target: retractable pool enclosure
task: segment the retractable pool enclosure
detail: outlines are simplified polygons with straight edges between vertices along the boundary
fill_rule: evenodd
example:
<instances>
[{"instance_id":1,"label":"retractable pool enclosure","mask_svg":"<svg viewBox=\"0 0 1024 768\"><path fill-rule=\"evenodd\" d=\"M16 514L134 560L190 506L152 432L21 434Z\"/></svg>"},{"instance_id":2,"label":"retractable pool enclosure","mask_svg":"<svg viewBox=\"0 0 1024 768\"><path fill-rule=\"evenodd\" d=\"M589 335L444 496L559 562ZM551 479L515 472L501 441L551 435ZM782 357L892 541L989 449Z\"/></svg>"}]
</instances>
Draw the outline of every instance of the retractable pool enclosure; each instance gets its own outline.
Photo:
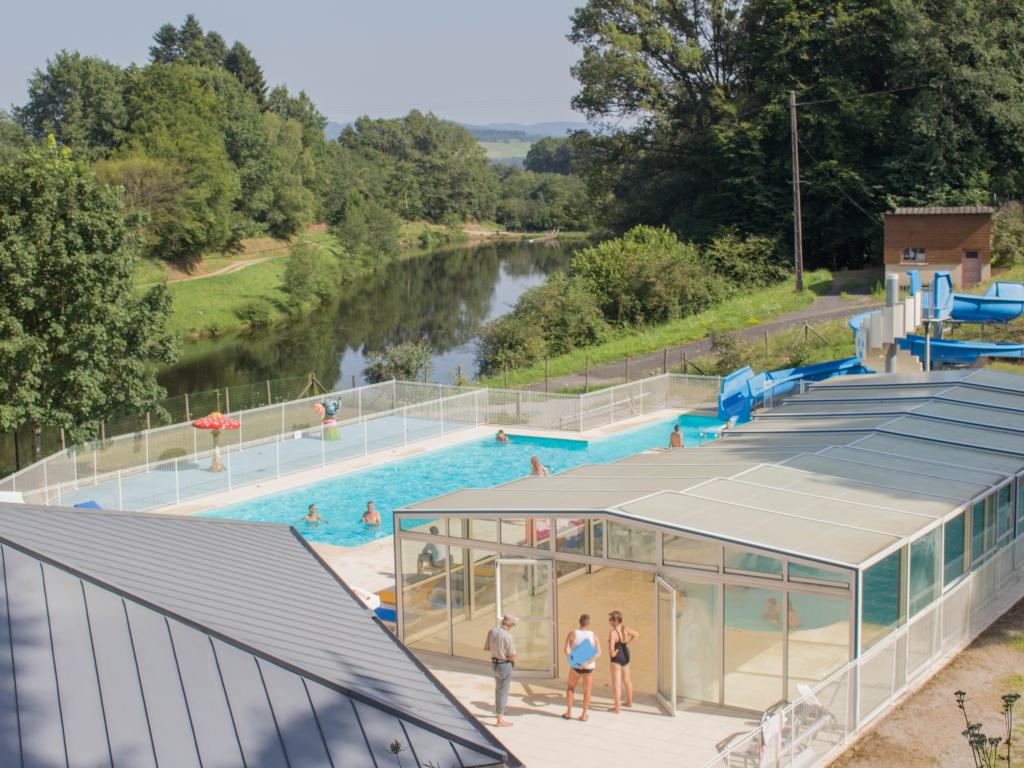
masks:
<instances>
[{"instance_id":1,"label":"retractable pool enclosure","mask_svg":"<svg viewBox=\"0 0 1024 768\"><path fill-rule=\"evenodd\" d=\"M698 449L647 451L607 465L587 465L549 477L525 478L496 488L463 490L396 511L395 550L401 639L413 649L485 662L482 639L499 614L515 613L520 675L565 676L561 645L580 613L588 612L601 630L607 611L621 610L642 635L632 667L637 689L654 694L671 713L683 699L760 711L804 695L838 670L896 637L894 663L905 680L968 629L951 614L941 618L934 607L981 568L986 581L972 591L972 601L996 594L1024 571L1024 438L1024 378L982 370L911 375L847 377L820 383ZM916 633L909 640L898 633L910 624Z\"/></svg>"}]
</instances>

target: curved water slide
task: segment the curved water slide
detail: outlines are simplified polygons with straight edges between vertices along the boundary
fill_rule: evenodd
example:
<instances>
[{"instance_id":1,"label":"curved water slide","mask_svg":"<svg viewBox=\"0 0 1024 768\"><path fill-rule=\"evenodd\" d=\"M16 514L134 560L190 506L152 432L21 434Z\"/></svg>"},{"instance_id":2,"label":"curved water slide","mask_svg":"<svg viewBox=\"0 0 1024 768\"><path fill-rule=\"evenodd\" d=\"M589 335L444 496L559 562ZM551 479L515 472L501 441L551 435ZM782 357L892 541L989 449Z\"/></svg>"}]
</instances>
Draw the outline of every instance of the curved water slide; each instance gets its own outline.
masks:
<instances>
[{"instance_id":1,"label":"curved water slide","mask_svg":"<svg viewBox=\"0 0 1024 768\"><path fill-rule=\"evenodd\" d=\"M930 348L930 356L933 363L969 365L980 357L1024 358L1024 344L992 342L976 342L945 340L933 338L926 342L925 336L909 335L897 340L900 349L907 350L920 359L924 359L926 355L926 343Z\"/></svg>"},{"instance_id":2,"label":"curved water slide","mask_svg":"<svg viewBox=\"0 0 1024 768\"><path fill-rule=\"evenodd\" d=\"M947 317L952 320L971 323L1008 322L1017 318L1024 312L1024 283L998 282L989 287L984 295L952 293L949 274L945 272L936 272L936 288L940 290L935 319L943 319ZM930 292L923 295L925 311L929 311L933 296Z\"/></svg>"}]
</instances>

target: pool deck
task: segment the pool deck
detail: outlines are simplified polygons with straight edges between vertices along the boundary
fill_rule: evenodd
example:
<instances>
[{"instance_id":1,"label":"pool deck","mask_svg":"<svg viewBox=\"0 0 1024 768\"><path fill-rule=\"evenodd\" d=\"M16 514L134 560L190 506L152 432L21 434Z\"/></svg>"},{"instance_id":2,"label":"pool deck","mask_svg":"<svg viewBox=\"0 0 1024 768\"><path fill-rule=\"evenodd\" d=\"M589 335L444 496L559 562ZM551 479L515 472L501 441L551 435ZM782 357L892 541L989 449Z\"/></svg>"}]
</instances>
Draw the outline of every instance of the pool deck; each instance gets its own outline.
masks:
<instances>
[{"instance_id":1,"label":"pool deck","mask_svg":"<svg viewBox=\"0 0 1024 768\"><path fill-rule=\"evenodd\" d=\"M632 709L624 709L618 714L611 713L607 667L601 667L596 674L591 711L587 722L567 721L560 717L565 710L565 687L561 680L533 679L513 680L506 714L513 727L494 728L494 681L488 672L461 670L457 660L437 661L425 658L424 662L448 689L501 741L529 768L548 766L672 766L676 768L699 768L717 755L716 744L731 735L750 731L759 723L749 715L695 704L678 708L676 717L667 716L651 695L637 695ZM582 687L577 687L574 718L580 715Z\"/></svg>"}]
</instances>

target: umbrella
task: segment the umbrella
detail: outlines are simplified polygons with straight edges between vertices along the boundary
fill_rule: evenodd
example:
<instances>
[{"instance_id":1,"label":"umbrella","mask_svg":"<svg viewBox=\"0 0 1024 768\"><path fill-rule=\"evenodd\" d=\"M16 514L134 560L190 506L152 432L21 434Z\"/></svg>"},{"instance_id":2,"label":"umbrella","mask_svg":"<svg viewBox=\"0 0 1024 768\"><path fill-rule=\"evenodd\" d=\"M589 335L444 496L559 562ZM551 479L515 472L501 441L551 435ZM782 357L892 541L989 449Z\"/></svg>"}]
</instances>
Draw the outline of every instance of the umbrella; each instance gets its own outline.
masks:
<instances>
[{"instance_id":1,"label":"umbrella","mask_svg":"<svg viewBox=\"0 0 1024 768\"><path fill-rule=\"evenodd\" d=\"M196 420L191 423L195 428L211 430L214 450L213 459L210 469L213 473L224 471L224 466L221 460L219 448L219 439L221 430L235 430L240 428L239 422L218 412L213 412L208 415Z\"/></svg>"}]
</instances>

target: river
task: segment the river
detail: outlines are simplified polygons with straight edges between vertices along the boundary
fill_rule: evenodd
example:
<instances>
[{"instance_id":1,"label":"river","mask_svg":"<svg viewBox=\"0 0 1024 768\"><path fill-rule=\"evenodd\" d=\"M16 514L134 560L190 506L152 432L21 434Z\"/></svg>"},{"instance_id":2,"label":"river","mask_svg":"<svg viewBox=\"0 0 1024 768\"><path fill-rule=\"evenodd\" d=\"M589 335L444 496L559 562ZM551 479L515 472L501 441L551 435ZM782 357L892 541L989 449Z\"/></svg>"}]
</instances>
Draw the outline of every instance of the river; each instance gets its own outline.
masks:
<instances>
[{"instance_id":1,"label":"river","mask_svg":"<svg viewBox=\"0 0 1024 768\"><path fill-rule=\"evenodd\" d=\"M316 372L324 386L351 386L353 375L360 384L366 363L364 352L425 336L434 351L429 380L451 384L460 368L470 378L476 374L475 344L481 325L509 311L524 290L542 283L547 273L567 267L574 244L515 242L477 244L404 260L346 286L338 298L301 319L260 330L184 344L178 362L161 370L158 379L170 396Z\"/></svg>"}]
</instances>

